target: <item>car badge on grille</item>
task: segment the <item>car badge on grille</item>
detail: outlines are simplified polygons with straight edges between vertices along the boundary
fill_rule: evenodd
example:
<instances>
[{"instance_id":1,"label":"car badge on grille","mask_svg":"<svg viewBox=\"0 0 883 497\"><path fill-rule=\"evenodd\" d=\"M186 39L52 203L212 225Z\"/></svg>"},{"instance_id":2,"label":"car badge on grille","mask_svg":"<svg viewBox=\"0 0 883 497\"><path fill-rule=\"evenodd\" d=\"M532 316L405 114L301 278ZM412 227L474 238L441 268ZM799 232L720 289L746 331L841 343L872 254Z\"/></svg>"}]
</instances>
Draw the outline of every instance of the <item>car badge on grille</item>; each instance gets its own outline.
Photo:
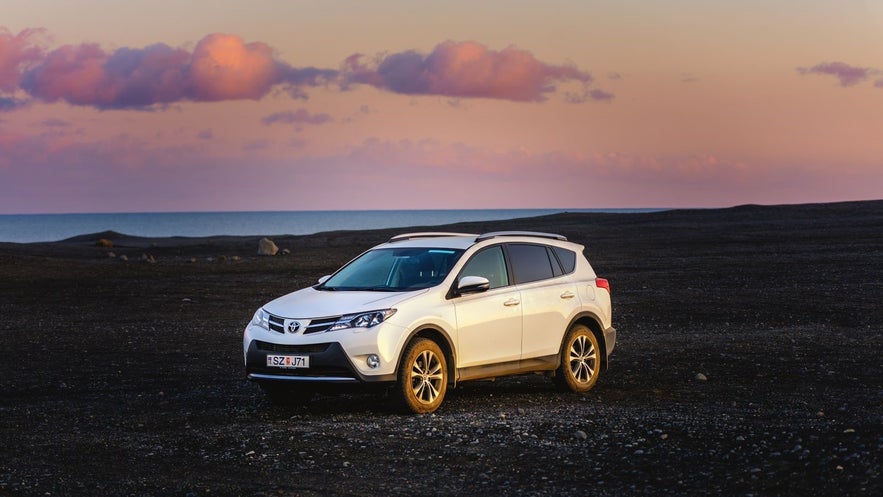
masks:
<instances>
[{"instance_id":1,"label":"car badge on grille","mask_svg":"<svg viewBox=\"0 0 883 497\"><path fill-rule=\"evenodd\" d=\"M287 325L287 330L288 332L293 334L298 332L301 328L301 324L297 321L290 321Z\"/></svg>"}]
</instances>

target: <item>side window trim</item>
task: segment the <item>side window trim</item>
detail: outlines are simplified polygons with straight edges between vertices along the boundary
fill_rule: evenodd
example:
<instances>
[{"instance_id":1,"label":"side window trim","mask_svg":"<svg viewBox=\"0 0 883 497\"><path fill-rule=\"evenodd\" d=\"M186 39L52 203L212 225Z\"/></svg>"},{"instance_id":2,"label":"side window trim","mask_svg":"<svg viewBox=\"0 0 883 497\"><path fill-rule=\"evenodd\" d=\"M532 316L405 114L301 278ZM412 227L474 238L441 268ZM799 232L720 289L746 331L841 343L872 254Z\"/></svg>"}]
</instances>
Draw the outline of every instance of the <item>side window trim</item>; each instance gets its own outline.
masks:
<instances>
[{"instance_id":1,"label":"side window trim","mask_svg":"<svg viewBox=\"0 0 883 497\"><path fill-rule=\"evenodd\" d=\"M546 246L546 251L551 263L552 267L553 274L553 278L557 278L566 274L553 246Z\"/></svg>"}]
</instances>

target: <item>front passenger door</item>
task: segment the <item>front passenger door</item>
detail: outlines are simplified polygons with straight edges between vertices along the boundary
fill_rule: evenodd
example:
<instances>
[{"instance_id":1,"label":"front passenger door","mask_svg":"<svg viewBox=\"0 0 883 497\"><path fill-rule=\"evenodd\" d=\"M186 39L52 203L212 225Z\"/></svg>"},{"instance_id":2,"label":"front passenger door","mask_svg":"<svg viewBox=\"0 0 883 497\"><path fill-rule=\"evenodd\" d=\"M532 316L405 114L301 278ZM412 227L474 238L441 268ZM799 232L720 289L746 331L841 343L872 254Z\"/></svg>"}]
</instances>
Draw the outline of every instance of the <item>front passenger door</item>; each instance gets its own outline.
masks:
<instances>
[{"instance_id":1,"label":"front passenger door","mask_svg":"<svg viewBox=\"0 0 883 497\"><path fill-rule=\"evenodd\" d=\"M453 301L456 315L458 331L458 367L463 368L517 360L521 358L522 315L520 295L518 289L511 285L502 246L497 245L481 250L472 256L458 276L458 280L466 276L478 276L487 278L490 283L490 289L484 292L464 295L455 297Z\"/></svg>"}]
</instances>

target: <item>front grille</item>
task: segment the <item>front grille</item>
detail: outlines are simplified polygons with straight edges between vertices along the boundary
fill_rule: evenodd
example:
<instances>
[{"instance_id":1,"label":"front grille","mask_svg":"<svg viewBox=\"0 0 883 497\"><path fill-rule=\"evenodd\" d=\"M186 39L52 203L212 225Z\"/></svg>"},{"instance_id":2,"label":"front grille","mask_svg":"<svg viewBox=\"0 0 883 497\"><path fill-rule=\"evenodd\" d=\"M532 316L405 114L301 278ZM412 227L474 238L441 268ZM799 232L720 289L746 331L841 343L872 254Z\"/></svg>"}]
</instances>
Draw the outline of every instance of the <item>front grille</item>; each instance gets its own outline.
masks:
<instances>
[{"instance_id":1,"label":"front grille","mask_svg":"<svg viewBox=\"0 0 883 497\"><path fill-rule=\"evenodd\" d=\"M266 352L289 353L321 353L326 351L330 344L326 343L322 344L292 345L288 344L276 344L260 341L256 341L256 346L258 350Z\"/></svg>"},{"instance_id":2,"label":"front grille","mask_svg":"<svg viewBox=\"0 0 883 497\"><path fill-rule=\"evenodd\" d=\"M311 321L304 331L304 334L308 334L324 332L328 330L335 322L337 322L340 316L334 316L336 317L321 318L315 319Z\"/></svg>"},{"instance_id":3,"label":"front grille","mask_svg":"<svg viewBox=\"0 0 883 497\"><path fill-rule=\"evenodd\" d=\"M284 318L270 314L268 322L269 324L269 329L280 333L284 333Z\"/></svg>"},{"instance_id":4,"label":"front grille","mask_svg":"<svg viewBox=\"0 0 883 497\"><path fill-rule=\"evenodd\" d=\"M335 316L331 317L319 318L308 321L310 323L303 329L303 334L308 334L319 333L327 331L333 324L339 320L341 316ZM271 331L281 333L285 333L285 318L270 314L268 321L268 326ZM303 322L307 320L300 320Z\"/></svg>"}]
</instances>

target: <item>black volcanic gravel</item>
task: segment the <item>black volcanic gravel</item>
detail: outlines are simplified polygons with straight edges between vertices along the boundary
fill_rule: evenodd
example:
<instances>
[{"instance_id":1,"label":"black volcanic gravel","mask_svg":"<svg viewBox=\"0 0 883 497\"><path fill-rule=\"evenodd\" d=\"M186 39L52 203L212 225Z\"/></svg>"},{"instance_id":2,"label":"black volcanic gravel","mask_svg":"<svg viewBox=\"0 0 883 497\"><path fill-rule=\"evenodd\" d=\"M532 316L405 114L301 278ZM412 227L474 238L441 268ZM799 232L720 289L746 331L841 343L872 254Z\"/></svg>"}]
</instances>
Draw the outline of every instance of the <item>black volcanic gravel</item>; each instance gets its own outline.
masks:
<instances>
[{"instance_id":1,"label":"black volcanic gravel","mask_svg":"<svg viewBox=\"0 0 883 497\"><path fill-rule=\"evenodd\" d=\"M143 239L108 232L49 244L0 244L0 495L266 496L383 495L882 495L883 419L883 201L629 214L563 214L520 220L463 224L440 228L476 232L507 229L559 232L582 244L597 273L611 280L618 343L609 368L588 395L559 394L547 377L532 375L463 384L451 391L437 414L407 417L390 411L383 391L320 396L305 408L280 408L267 403L258 387L243 379L241 330L261 303L306 285L393 233L424 228L272 237L290 255L256 257L257 238ZM111 238L113 249L95 247L97 238Z\"/></svg>"}]
</instances>

